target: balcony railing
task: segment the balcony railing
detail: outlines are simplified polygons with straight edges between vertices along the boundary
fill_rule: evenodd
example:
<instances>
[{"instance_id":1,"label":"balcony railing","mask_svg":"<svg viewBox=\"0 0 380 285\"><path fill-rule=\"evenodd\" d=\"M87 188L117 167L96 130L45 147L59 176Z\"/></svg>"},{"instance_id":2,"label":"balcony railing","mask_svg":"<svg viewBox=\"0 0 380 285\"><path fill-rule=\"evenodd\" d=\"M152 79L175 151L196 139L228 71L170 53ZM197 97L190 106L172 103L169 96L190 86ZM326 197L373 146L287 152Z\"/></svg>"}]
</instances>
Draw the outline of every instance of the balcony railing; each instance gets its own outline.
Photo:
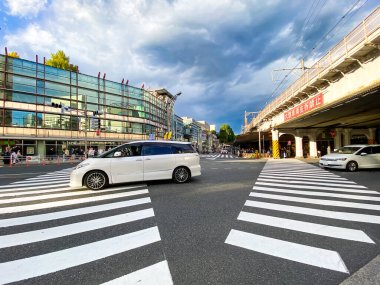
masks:
<instances>
[{"instance_id":1,"label":"balcony railing","mask_svg":"<svg viewBox=\"0 0 380 285\"><path fill-rule=\"evenodd\" d=\"M282 93L265 107L252 121L249 125L250 127L254 126L281 105L297 94L312 82L318 78L320 78L328 72L334 66L335 66L374 38L380 35L380 7L378 7L352 31L323 57L310 68L304 72L302 76L291 85Z\"/></svg>"}]
</instances>

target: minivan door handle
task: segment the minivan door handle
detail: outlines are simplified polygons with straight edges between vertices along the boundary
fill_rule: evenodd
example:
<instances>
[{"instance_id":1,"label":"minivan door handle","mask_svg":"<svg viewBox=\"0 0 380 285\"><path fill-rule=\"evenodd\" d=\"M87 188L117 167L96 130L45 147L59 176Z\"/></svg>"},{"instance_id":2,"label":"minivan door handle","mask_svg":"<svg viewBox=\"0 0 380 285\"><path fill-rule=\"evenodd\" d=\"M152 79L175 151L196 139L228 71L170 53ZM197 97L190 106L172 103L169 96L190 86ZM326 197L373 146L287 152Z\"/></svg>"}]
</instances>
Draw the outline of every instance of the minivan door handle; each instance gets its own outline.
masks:
<instances>
[{"instance_id":1,"label":"minivan door handle","mask_svg":"<svg viewBox=\"0 0 380 285\"><path fill-rule=\"evenodd\" d=\"M142 161L142 159L136 159L136 161Z\"/></svg>"},{"instance_id":2,"label":"minivan door handle","mask_svg":"<svg viewBox=\"0 0 380 285\"><path fill-rule=\"evenodd\" d=\"M152 160L150 158L146 158L145 160Z\"/></svg>"}]
</instances>

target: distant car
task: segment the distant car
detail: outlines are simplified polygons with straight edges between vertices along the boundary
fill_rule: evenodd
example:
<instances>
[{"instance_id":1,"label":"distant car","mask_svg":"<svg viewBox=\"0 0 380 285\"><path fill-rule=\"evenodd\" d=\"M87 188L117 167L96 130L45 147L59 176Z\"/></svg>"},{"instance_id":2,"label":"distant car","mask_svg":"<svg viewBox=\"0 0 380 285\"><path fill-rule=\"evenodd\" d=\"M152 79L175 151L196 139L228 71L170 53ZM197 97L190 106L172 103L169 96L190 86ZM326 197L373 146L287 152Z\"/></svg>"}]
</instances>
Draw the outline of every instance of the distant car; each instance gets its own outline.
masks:
<instances>
[{"instance_id":1,"label":"distant car","mask_svg":"<svg viewBox=\"0 0 380 285\"><path fill-rule=\"evenodd\" d=\"M228 154L228 150L226 149L222 149L221 152L221 154Z\"/></svg>"},{"instance_id":2,"label":"distant car","mask_svg":"<svg viewBox=\"0 0 380 285\"><path fill-rule=\"evenodd\" d=\"M376 168L380 168L380 145L349 145L342 147L338 149L332 153L322 156L320 160L319 165L322 167L338 169L345 169L352 172L359 169Z\"/></svg>"},{"instance_id":3,"label":"distant car","mask_svg":"<svg viewBox=\"0 0 380 285\"><path fill-rule=\"evenodd\" d=\"M199 154L194 149L190 143L165 141L136 141L119 146L96 157L87 159L80 163L72 172L70 178L70 186L74 188L82 187L83 185L92 190L99 190L111 184L140 181L171 179L178 183L185 183L192 177L201 175L201 170Z\"/></svg>"}]
</instances>

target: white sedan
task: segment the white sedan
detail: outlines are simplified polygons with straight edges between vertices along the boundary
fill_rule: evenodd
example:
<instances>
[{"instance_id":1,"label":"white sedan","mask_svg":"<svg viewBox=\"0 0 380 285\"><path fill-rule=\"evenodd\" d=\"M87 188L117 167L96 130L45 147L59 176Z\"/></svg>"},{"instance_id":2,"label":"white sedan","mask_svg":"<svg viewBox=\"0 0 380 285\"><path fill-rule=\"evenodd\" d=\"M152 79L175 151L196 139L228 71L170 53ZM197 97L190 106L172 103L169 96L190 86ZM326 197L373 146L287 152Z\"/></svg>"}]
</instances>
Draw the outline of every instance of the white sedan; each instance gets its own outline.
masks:
<instances>
[{"instance_id":1,"label":"white sedan","mask_svg":"<svg viewBox=\"0 0 380 285\"><path fill-rule=\"evenodd\" d=\"M380 145L349 145L342 147L332 153L322 156L320 160L319 165L322 167L340 169L345 169L352 172L358 169L373 168L380 168Z\"/></svg>"}]
</instances>

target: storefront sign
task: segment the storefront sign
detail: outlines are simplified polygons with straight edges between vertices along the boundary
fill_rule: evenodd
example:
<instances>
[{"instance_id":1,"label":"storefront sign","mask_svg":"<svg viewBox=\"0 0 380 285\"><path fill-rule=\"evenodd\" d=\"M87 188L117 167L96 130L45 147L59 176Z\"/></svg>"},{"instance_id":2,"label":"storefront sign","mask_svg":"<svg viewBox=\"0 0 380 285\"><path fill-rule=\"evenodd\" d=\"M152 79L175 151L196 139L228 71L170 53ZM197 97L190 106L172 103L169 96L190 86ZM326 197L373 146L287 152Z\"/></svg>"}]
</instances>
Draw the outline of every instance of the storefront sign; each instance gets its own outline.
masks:
<instances>
[{"instance_id":1,"label":"storefront sign","mask_svg":"<svg viewBox=\"0 0 380 285\"><path fill-rule=\"evenodd\" d=\"M320 93L297 106L288 111L287 110L284 114L284 120L287 121L302 115L306 113L323 105L323 93Z\"/></svg>"}]
</instances>

